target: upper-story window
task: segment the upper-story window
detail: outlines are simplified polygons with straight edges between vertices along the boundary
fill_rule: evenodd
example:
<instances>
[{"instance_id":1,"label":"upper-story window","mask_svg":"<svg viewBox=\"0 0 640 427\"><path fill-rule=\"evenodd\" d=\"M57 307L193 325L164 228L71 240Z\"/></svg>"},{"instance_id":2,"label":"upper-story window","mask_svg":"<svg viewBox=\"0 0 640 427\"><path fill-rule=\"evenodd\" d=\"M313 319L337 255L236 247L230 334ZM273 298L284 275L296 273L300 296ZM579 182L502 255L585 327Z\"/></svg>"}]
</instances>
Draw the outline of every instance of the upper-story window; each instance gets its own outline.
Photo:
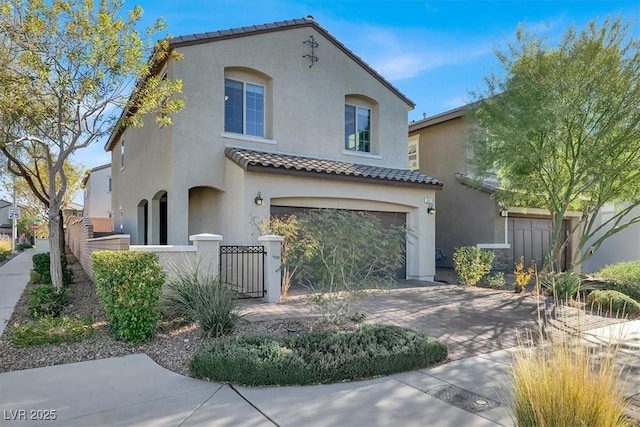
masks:
<instances>
[{"instance_id":1,"label":"upper-story window","mask_svg":"<svg viewBox=\"0 0 640 427\"><path fill-rule=\"evenodd\" d=\"M413 170L417 170L420 168L419 161L419 140L420 134L409 137L408 144L408 163L409 169Z\"/></svg>"},{"instance_id":2,"label":"upper-story window","mask_svg":"<svg viewBox=\"0 0 640 427\"><path fill-rule=\"evenodd\" d=\"M120 149L121 165L121 170L124 169L125 163L125 142L126 141L122 140Z\"/></svg>"},{"instance_id":3,"label":"upper-story window","mask_svg":"<svg viewBox=\"0 0 640 427\"><path fill-rule=\"evenodd\" d=\"M265 87L258 84L226 78L225 83L225 132L235 133L261 137L265 137Z\"/></svg>"},{"instance_id":4,"label":"upper-story window","mask_svg":"<svg viewBox=\"0 0 640 427\"><path fill-rule=\"evenodd\" d=\"M369 153L371 152L371 109L359 106L346 104L345 107L345 149L350 150Z\"/></svg>"}]
</instances>

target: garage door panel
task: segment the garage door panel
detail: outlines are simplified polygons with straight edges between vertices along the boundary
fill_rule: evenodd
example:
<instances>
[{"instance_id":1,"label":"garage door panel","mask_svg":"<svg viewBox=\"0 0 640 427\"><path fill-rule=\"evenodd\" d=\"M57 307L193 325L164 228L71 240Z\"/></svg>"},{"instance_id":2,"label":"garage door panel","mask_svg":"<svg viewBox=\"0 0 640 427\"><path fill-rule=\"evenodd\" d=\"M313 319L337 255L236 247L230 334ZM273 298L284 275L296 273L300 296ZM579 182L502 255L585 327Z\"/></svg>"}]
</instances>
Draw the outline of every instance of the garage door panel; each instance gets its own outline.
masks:
<instances>
[{"instance_id":1,"label":"garage door panel","mask_svg":"<svg viewBox=\"0 0 640 427\"><path fill-rule=\"evenodd\" d=\"M365 211L358 211L376 216L382 223L385 228L393 225L406 226L406 213L402 212ZM270 214L273 215L281 216L296 214L301 214L314 208L287 206L276 206L272 205L270 208ZM406 253L402 265L396 272L396 278L403 280L406 278Z\"/></svg>"}]
</instances>

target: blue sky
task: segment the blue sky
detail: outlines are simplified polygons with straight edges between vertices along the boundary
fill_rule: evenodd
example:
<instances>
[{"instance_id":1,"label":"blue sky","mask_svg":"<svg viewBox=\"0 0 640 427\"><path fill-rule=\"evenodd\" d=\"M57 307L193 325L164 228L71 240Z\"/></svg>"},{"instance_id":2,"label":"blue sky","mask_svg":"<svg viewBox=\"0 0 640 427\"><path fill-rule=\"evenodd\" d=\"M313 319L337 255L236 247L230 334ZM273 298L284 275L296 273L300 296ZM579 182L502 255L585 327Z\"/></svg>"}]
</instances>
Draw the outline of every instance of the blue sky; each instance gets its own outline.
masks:
<instances>
[{"instance_id":1,"label":"blue sky","mask_svg":"<svg viewBox=\"0 0 640 427\"><path fill-rule=\"evenodd\" d=\"M409 120L416 120L463 105L469 100L469 91L481 89L483 76L493 71L499 71L493 50L513 40L518 25L522 23L548 37L551 42L558 39L571 24L579 28L592 19L602 20L606 16L620 16L640 22L640 0L508 1L482 1L352 0L348 1L318 0L256 0L249 2L234 0L126 0L126 10L137 4L143 6L145 26L162 15L168 25L167 32L174 36L280 21L312 15L317 22L379 72L416 103L415 109L409 113ZM89 168L110 162L110 156L103 151L103 144L98 143L79 152L73 159ZM640 39L640 25L634 25L635 36Z\"/></svg>"}]
</instances>

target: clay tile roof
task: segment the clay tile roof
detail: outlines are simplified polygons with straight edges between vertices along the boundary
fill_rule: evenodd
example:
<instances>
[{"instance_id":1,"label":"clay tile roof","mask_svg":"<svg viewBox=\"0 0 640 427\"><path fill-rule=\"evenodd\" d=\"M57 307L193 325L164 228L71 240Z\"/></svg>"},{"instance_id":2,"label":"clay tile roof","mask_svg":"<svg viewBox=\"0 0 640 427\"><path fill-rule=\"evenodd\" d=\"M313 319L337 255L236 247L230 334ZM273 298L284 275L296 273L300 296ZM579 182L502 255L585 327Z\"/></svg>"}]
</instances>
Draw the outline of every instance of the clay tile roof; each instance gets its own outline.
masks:
<instances>
[{"instance_id":1,"label":"clay tile roof","mask_svg":"<svg viewBox=\"0 0 640 427\"><path fill-rule=\"evenodd\" d=\"M398 169L321 159L285 154L261 152L242 148L229 147L225 148L225 156L247 171L258 170L265 172L271 170L287 173L305 172L319 174L348 177L371 181L381 181L389 183L436 186L442 187L442 183L438 180L424 174L406 169Z\"/></svg>"}]
</instances>

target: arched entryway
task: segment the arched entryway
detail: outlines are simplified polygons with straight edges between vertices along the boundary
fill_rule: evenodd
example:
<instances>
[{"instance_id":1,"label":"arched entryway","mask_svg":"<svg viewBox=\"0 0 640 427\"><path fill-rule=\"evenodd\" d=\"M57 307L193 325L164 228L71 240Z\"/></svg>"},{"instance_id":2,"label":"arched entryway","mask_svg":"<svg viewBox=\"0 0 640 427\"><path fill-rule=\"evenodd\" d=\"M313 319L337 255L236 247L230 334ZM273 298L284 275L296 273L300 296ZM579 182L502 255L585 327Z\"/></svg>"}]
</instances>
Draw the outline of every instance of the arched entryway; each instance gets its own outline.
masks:
<instances>
[{"instance_id":1,"label":"arched entryway","mask_svg":"<svg viewBox=\"0 0 640 427\"><path fill-rule=\"evenodd\" d=\"M152 234L152 244L167 245L168 243L168 195L166 191L160 191L153 197L152 204L153 227Z\"/></svg>"},{"instance_id":2,"label":"arched entryway","mask_svg":"<svg viewBox=\"0 0 640 427\"><path fill-rule=\"evenodd\" d=\"M149 210L149 205L147 200L143 198L139 203L137 207L137 237L136 244L147 245L148 243L149 219L148 220Z\"/></svg>"},{"instance_id":3,"label":"arched entryway","mask_svg":"<svg viewBox=\"0 0 640 427\"><path fill-rule=\"evenodd\" d=\"M221 234L220 223L219 208L220 198L222 193L217 188L202 186L189 188L188 233L190 235L205 233Z\"/></svg>"}]
</instances>

